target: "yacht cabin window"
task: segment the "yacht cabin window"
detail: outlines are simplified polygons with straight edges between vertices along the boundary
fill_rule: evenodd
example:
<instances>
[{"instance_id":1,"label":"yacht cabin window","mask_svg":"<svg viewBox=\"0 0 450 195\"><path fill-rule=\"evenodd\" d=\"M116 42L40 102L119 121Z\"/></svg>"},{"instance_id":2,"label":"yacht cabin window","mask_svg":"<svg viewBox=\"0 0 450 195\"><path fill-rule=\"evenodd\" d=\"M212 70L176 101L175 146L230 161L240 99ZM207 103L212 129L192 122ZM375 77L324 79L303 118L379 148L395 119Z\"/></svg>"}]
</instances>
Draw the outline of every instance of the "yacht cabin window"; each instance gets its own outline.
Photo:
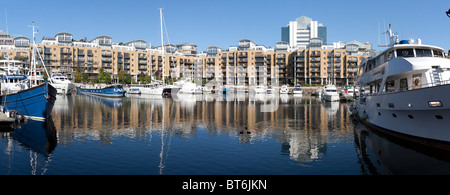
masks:
<instances>
[{"instance_id":1,"label":"yacht cabin window","mask_svg":"<svg viewBox=\"0 0 450 195\"><path fill-rule=\"evenodd\" d=\"M443 52L442 51L434 50L433 49L433 53L434 57L443 57Z\"/></svg>"},{"instance_id":2,"label":"yacht cabin window","mask_svg":"<svg viewBox=\"0 0 450 195\"><path fill-rule=\"evenodd\" d=\"M413 49L398 49L396 50L397 56L398 57L414 57L414 53Z\"/></svg>"},{"instance_id":3,"label":"yacht cabin window","mask_svg":"<svg viewBox=\"0 0 450 195\"><path fill-rule=\"evenodd\" d=\"M431 57L433 56L431 50L429 49L416 49L416 57Z\"/></svg>"}]
</instances>

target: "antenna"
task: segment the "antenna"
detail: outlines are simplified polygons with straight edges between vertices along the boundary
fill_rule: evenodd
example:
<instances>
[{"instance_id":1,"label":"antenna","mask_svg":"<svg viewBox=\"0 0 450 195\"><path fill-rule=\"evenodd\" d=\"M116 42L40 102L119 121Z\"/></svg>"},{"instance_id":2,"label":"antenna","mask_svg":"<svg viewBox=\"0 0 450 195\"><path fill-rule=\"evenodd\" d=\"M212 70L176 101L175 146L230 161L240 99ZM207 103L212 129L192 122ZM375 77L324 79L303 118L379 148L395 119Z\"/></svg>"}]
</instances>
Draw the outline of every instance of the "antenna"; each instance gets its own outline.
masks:
<instances>
[{"instance_id":1,"label":"antenna","mask_svg":"<svg viewBox=\"0 0 450 195\"><path fill-rule=\"evenodd\" d=\"M6 30L9 35L8 25L7 12L6 7L5 10L5 14L6 26Z\"/></svg>"}]
</instances>

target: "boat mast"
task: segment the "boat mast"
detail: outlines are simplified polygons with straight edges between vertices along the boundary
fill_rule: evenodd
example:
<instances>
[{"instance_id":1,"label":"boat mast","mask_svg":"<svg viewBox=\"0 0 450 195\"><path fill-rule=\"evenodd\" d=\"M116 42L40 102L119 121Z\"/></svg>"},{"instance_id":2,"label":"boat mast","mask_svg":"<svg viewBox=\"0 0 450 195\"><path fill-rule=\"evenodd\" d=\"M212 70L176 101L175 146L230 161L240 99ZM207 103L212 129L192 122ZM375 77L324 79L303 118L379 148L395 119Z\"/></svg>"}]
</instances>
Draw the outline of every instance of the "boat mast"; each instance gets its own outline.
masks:
<instances>
[{"instance_id":1,"label":"boat mast","mask_svg":"<svg viewBox=\"0 0 450 195\"><path fill-rule=\"evenodd\" d=\"M165 83L165 73L164 69L165 63L165 51L163 37L163 23L162 8L158 8L160 9L160 19L161 35L161 40L162 56L162 76L163 86Z\"/></svg>"},{"instance_id":2,"label":"boat mast","mask_svg":"<svg viewBox=\"0 0 450 195\"><path fill-rule=\"evenodd\" d=\"M35 28L36 26L34 25L34 21L32 21L32 27L31 25L33 32L33 43L32 60L32 74L34 77L34 85L37 85L36 72L36 48L35 39L35 35L37 32L36 33ZM30 87L32 87L33 84L31 83Z\"/></svg>"}]
</instances>

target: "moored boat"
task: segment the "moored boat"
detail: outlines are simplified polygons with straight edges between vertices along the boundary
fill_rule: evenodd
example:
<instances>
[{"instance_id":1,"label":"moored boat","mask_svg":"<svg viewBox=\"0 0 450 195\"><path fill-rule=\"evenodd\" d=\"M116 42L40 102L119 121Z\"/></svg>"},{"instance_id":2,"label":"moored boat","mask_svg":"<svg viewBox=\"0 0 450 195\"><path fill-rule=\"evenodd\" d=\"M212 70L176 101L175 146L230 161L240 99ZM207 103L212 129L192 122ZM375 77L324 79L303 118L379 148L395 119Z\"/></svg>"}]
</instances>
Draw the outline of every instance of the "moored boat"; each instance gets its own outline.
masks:
<instances>
[{"instance_id":1,"label":"moored boat","mask_svg":"<svg viewBox=\"0 0 450 195\"><path fill-rule=\"evenodd\" d=\"M339 94L339 96L341 101L352 101L356 98L355 97L359 96L359 90L353 86L344 86L341 90Z\"/></svg>"},{"instance_id":2,"label":"moored boat","mask_svg":"<svg viewBox=\"0 0 450 195\"><path fill-rule=\"evenodd\" d=\"M303 93L303 91L300 85L296 85L293 90L292 93L297 95L298 94L299 95Z\"/></svg>"},{"instance_id":3,"label":"moored boat","mask_svg":"<svg viewBox=\"0 0 450 195\"><path fill-rule=\"evenodd\" d=\"M323 100L328 101L339 101L339 95L337 91L337 89L335 85L326 85L323 90L321 95Z\"/></svg>"},{"instance_id":4,"label":"moored boat","mask_svg":"<svg viewBox=\"0 0 450 195\"><path fill-rule=\"evenodd\" d=\"M123 97L124 95L124 91L122 85L115 85L101 86L83 85L84 86L77 87L77 93L82 93L90 95L94 95L108 97Z\"/></svg>"},{"instance_id":5,"label":"moored boat","mask_svg":"<svg viewBox=\"0 0 450 195\"><path fill-rule=\"evenodd\" d=\"M62 94L67 95L71 94L74 88L74 86L69 79L68 79L66 75L60 74L54 74L56 75L52 75L50 78L52 81L51 85L56 88L58 94Z\"/></svg>"},{"instance_id":6,"label":"moored boat","mask_svg":"<svg viewBox=\"0 0 450 195\"><path fill-rule=\"evenodd\" d=\"M15 111L18 113L23 115L28 118L35 120L44 120L51 116L52 111L54 104L56 100L56 89L47 82L38 86L33 87L22 90L12 93L5 93L0 96L0 105L3 106L4 111L10 112L11 111Z\"/></svg>"},{"instance_id":7,"label":"moored boat","mask_svg":"<svg viewBox=\"0 0 450 195\"><path fill-rule=\"evenodd\" d=\"M264 86L255 86L253 90L255 94L256 93L257 94L261 94L266 93L266 87Z\"/></svg>"},{"instance_id":8,"label":"moored boat","mask_svg":"<svg viewBox=\"0 0 450 195\"><path fill-rule=\"evenodd\" d=\"M286 85L282 85L282 87L280 89L280 94L288 94L289 92L288 86Z\"/></svg>"},{"instance_id":9,"label":"moored boat","mask_svg":"<svg viewBox=\"0 0 450 195\"><path fill-rule=\"evenodd\" d=\"M352 112L363 123L374 128L393 135L423 144L434 146L441 148L450 149L450 132L448 128L450 124L450 59L446 59L444 55L444 49L434 46L421 44L420 38L416 43L406 40L399 41L397 36L389 28L388 32L390 40L389 48L375 57L364 60L359 67L361 74L356 82L360 89L360 98L355 103Z\"/></svg>"}]
</instances>

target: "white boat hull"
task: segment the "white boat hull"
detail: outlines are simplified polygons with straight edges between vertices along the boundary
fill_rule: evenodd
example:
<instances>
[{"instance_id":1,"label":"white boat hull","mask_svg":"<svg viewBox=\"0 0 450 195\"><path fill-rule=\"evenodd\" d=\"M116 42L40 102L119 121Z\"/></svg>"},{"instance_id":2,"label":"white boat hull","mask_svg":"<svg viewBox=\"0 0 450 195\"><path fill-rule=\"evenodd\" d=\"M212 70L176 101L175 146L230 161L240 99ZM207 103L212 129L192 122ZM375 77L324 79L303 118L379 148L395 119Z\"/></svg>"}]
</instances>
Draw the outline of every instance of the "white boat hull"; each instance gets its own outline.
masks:
<instances>
[{"instance_id":1,"label":"white boat hull","mask_svg":"<svg viewBox=\"0 0 450 195\"><path fill-rule=\"evenodd\" d=\"M356 113L363 123L374 127L378 129L386 130L389 132L404 136L423 143L428 142L440 143L445 142L448 147L450 142L450 85L444 85L433 87L381 95L361 97L358 101L355 102ZM441 106L431 107L429 102L437 102L441 102Z\"/></svg>"},{"instance_id":2,"label":"white boat hull","mask_svg":"<svg viewBox=\"0 0 450 195\"><path fill-rule=\"evenodd\" d=\"M72 83L52 83L54 84L50 84L57 90L57 94L69 95L70 94L73 92L74 86Z\"/></svg>"},{"instance_id":3,"label":"white boat hull","mask_svg":"<svg viewBox=\"0 0 450 195\"><path fill-rule=\"evenodd\" d=\"M159 88L141 88L140 90L141 94L156 95L162 95L163 89L165 88L161 87L157 87Z\"/></svg>"}]
</instances>

